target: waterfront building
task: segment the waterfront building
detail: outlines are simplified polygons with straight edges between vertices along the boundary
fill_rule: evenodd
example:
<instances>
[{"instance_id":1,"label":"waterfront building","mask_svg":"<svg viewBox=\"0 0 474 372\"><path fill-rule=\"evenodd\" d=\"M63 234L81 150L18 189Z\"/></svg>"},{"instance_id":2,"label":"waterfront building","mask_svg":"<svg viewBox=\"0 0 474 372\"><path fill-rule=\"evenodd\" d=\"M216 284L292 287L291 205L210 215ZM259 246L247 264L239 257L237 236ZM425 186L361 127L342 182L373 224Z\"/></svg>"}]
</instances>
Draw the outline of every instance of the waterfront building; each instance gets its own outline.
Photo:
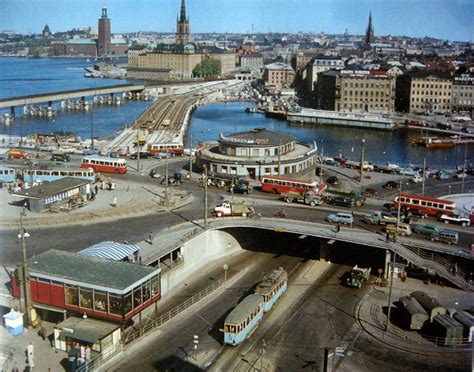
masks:
<instances>
[{"instance_id":1,"label":"waterfront building","mask_svg":"<svg viewBox=\"0 0 474 372\"><path fill-rule=\"evenodd\" d=\"M317 84L316 95L317 107L324 110L377 113L389 113L393 111L395 98L395 79L384 71L374 70L370 71L364 70L343 70L339 71L328 71L320 74Z\"/></svg>"},{"instance_id":2,"label":"waterfront building","mask_svg":"<svg viewBox=\"0 0 474 372\"><path fill-rule=\"evenodd\" d=\"M463 74L455 77L452 87L452 110L458 112L464 112L468 113L472 116L474 105L474 74Z\"/></svg>"},{"instance_id":3,"label":"waterfront building","mask_svg":"<svg viewBox=\"0 0 474 372\"><path fill-rule=\"evenodd\" d=\"M181 6L179 18L177 16L176 29L176 44L181 45L187 44L190 40L190 28L189 19L186 15L185 0L181 0Z\"/></svg>"},{"instance_id":4,"label":"waterfront building","mask_svg":"<svg viewBox=\"0 0 474 372\"><path fill-rule=\"evenodd\" d=\"M306 65L306 75L307 87L309 92L313 92L315 89L319 73L330 70L342 70L344 67L344 63L340 57L324 56L316 56Z\"/></svg>"},{"instance_id":5,"label":"waterfront building","mask_svg":"<svg viewBox=\"0 0 474 372\"><path fill-rule=\"evenodd\" d=\"M450 74L436 71L415 69L397 77L396 84L396 101L395 103L396 111L414 113L420 114L425 113L445 113L451 111L451 95L453 82Z\"/></svg>"},{"instance_id":6,"label":"waterfront building","mask_svg":"<svg viewBox=\"0 0 474 372\"><path fill-rule=\"evenodd\" d=\"M291 66L287 64L278 62L264 66L263 81L266 89L273 91L281 89L283 87L288 87L292 85L294 81L295 77L295 72Z\"/></svg>"},{"instance_id":7,"label":"waterfront building","mask_svg":"<svg viewBox=\"0 0 474 372\"><path fill-rule=\"evenodd\" d=\"M214 175L225 177L241 176L253 179L260 179L264 176L284 176L288 178L293 178L303 175L314 176L314 166L317 161L316 146L299 143L294 136L257 128L251 131L235 133L227 136L221 134L217 142L208 142L196 153L197 166L202 169L207 168Z\"/></svg>"},{"instance_id":8,"label":"waterfront building","mask_svg":"<svg viewBox=\"0 0 474 372\"><path fill-rule=\"evenodd\" d=\"M370 44L374 42L374 29L372 24L372 20L371 11L369 14L369 18L368 25L366 30L365 41L365 46L371 47L370 46Z\"/></svg>"}]
</instances>

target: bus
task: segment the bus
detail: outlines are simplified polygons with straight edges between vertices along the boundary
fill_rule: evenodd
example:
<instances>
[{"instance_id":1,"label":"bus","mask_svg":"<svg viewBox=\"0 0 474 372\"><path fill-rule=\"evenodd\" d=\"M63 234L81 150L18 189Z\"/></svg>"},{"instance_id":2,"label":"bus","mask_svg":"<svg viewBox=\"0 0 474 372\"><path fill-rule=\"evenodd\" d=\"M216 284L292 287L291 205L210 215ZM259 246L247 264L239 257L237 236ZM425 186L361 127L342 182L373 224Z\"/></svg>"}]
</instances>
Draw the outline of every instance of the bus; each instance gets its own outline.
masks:
<instances>
[{"instance_id":1,"label":"bus","mask_svg":"<svg viewBox=\"0 0 474 372\"><path fill-rule=\"evenodd\" d=\"M395 197L393 205L394 209L398 209L399 202L400 200L400 209L403 214L407 213L411 210L417 210L425 213L428 215L439 217L444 214L445 215L451 216L455 214L456 207L455 202L447 200L439 199L428 197L413 195L406 194L402 194L399 196Z\"/></svg>"},{"instance_id":2,"label":"bus","mask_svg":"<svg viewBox=\"0 0 474 372\"><path fill-rule=\"evenodd\" d=\"M164 152L168 153L172 156L183 156L184 154L184 147L182 144L178 143L160 143L156 144L152 144L148 145L148 153L152 156L154 156L159 153L164 153Z\"/></svg>"},{"instance_id":3,"label":"bus","mask_svg":"<svg viewBox=\"0 0 474 372\"><path fill-rule=\"evenodd\" d=\"M46 169L37 168L29 169L23 169L22 172L23 177L23 181L28 183L32 182L34 184L38 182L50 182L58 180L67 177L79 178L94 181L95 177L94 170L91 168L86 169L82 168L58 168L54 168Z\"/></svg>"},{"instance_id":4,"label":"bus","mask_svg":"<svg viewBox=\"0 0 474 372\"><path fill-rule=\"evenodd\" d=\"M262 191L266 192L270 192L274 194L279 194L286 193L290 191L301 193L305 193L309 191L313 192L317 195L321 194L328 186L325 184L314 181L311 182L298 180L294 180L276 177L268 177L266 176L262 178L261 187Z\"/></svg>"},{"instance_id":5,"label":"bus","mask_svg":"<svg viewBox=\"0 0 474 372\"><path fill-rule=\"evenodd\" d=\"M127 171L127 163L125 159L96 156L88 156L83 158L81 164L81 168L91 168L97 172L108 173L125 174Z\"/></svg>"},{"instance_id":6,"label":"bus","mask_svg":"<svg viewBox=\"0 0 474 372\"><path fill-rule=\"evenodd\" d=\"M255 288L255 293L261 295L264 300L264 312L268 312L285 291L286 292L288 279L286 271L281 268L280 269L271 271L271 272L264 276L263 280L258 284L256 290Z\"/></svg>"},{"instance_id":7,"label":"bus","mask_svg":"<svg viewBox=\"0 0 474 372\"><path fill-rule=\"evenodd\" d=\"M0 182L4 183L11 182L15 182L16 180L16 170L13 168L6 167L0 166Z\"/></svg>"},{"instance_id":8,"label":"bus","mask_svg":"<svg viewBox=\"0 0 474 372\"><path fill-rule=\"evenodd\" d=\"M256 294L250 294L242 300L226 318L224 322L224 343L230 345L235 346L241 343L250 336L263 318L264 313L263 308L263 296Z\"/></svg>"}]
</instances>

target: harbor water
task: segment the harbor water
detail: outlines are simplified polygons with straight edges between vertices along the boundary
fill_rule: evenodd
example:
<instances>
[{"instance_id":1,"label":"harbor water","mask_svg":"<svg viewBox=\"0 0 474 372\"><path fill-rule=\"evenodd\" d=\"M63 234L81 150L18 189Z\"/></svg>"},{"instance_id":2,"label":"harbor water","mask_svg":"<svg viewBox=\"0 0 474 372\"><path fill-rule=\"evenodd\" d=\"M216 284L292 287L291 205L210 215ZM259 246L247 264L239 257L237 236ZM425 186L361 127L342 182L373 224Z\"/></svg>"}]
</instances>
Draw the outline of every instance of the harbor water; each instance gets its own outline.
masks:
<instances>
[{"instance_id":1,"label":"harbor water","mask_svg":"<svg viewBox=\"0 0 474 372\"><path fill-rule=\"evenodd\" d=\"M200 142L218 139L220 131L226 135L231 133L261 128L292 134L301 142L316 142L318 149L328 156L341 156L356 160L360 159L361 139L365 139L365 160L379 164L390 162L405 165L411 164L421 165L425 157L428 165L434 168L451 168L464 164L465 153L469 162L474 162L474 145L462 145L449 149L430 150L412 145L413 141L421 136L421 132L404 130L386 131L341 127L334 127L296 124L265 117L259 114L249 114L244 112L246 107L252 107L251 103L244 102L206 104L194 111L187 133L185 144L188 148L191 133L194 146ZM46 59L0 58L0 98L28 95L49 92L123 84L128 81L115 79L92 79L84 77L85 69L100 61L82 59ZM17 108L17 118L14 125L1 125L0 134L26 136L31 133L73 132L85 140L91 137L91 122L94 137L107 138L120 128L130 124L150 105L152 101L127 101L123 106L94 106L92 112L64 111L58 110L58 115L50 119L29 118L21 116L21 108Z\"/></svg>"}]
</instances>

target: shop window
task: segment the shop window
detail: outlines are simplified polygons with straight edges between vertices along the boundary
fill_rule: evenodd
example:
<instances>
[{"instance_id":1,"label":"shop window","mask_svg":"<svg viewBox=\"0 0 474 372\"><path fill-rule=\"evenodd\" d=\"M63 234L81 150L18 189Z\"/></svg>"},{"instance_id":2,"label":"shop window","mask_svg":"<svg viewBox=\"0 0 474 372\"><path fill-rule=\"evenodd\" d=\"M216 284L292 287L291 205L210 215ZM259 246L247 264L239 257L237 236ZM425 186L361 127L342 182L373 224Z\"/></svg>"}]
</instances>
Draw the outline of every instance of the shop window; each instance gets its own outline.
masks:
<instances>
[{"instance_id":1,"label":"shop window","mask_svg":"<svg viewBox=\"0 0 474 372\"><path fill-rule=\"evenodd\" d=\"M94 291L94 310L103 312L107 312L108 311L107 306L107 296L105 292L99 291Z\"/></svg>"},{"instance_id":2,"label":"shop window","mask_svg":"<svg viewBox=\"0 0 474 372\"><path fill-rule=\"evenodd\" d=\"M151 279L151 290L152 296L155 296L160 293L160 281L159 276L156 276Z\"/></svg>"},{"instance_id":3,"label":"shop window","mask_svg":"<svg viewBox=\"0 0 474 372\"><path fill-rule=\"evenodd\" d=\"M109 294L109 309L110 313L118 315L122 315L121 308L122 299L121 296L120 296Z\"/></svg>"},{"instance_id":4,"label":"shop window","mask_svg":"<svg viewBox=\"0 0 474 372\"><path fill-rule=\"evenodd\" d=\"M133 310L132 303L132 292L127 293L129 294L124 295L123 300L124 310L124 314L126 314Z\"/></svg>"},{"instance_id":5,"label":"shop window","mask_svg":"<svg viewBox=\"0 0 474 372\"><path fill-rule=\"evenodd\" d=\"M145 283L144 283L142 288L143 290L143 302L149 301L148 300L151 298L150 293L151 295L150 288L150 284L151 283L147 282Z\"/></svg>"},{"instance_id":6,"label":"shop window","mask_svg":"<svg viewBox=\"0 0 474 372\"><path fill-rule=\"evenodd\" d=\"M134 307L135 309L141 305L142 303L142 298L141 287L134 289L134 294L133 299Z\"/></svg>"},{"instance_id":7,"label":"shop window","mask_svg":"<svg viewBox=\"0 0 474 372\"><path fill-rule=\"evenodd\" d=\"M81 308L92 309L92 290L83 288L80 288L79 294L80 302L80 306Z\"/></svg>"},{"instance_id":8,"label":"shop window","mask_svg":"<svg viewBox=\"0 0 474 372\"><path fill-rule=\"evenodd\" d=\"M65 285L66 299L66 304L72 306L78 306L78 287L76 286Z\"/></svg>"}]
</instances>

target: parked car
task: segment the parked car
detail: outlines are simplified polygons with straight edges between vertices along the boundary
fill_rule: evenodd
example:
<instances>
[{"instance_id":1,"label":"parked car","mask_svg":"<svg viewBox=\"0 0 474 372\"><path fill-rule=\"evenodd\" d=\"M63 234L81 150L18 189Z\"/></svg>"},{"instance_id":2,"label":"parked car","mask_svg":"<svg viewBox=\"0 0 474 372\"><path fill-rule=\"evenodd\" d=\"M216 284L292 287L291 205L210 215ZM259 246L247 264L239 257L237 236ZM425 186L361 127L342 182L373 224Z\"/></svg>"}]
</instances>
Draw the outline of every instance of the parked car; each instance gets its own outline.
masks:
<instances>
[{"instance_id":1,"label":"parked car","mask_svg":"<svg viewBox=\"0 0 474 372\"><path fill-rule=\"evenodd\" d=\"M385 203L384 202L383 207L385 210L389 210L389 211L393 210L393 203Z\"/></svg>"},{"instance_id":2,"label":"parked car","mask_svg":"<svg viewBox=\"0 0 474 372\"><path fill-rule=\"evenodd\" d=\"M159 152L155 154L154 157L158 159L165 159L170 157L170 154L167 152Z\"/></svg>"},{"instance_id":3,"label":"parked car","mask_svg":"<svg viewBox=\"0 0 474 372\"><path fill-rule=\"evenodd\" d=\"M337 177L335 176L330 176L332 177L328 177L326 181L328 184L337 185L339 184L339 181Z\"/></svg>"},{"instance_id":4,"label":"parked car","mask_svg":"<svg viewBox=\"0 0 474 372\"><path fill-rule=\"evenodd\" d=\"M467 177L467 173L465 172L458 172L460 173L455 173L457 174L453 177L460 179L465 178Z\"/></svg>"},{"instance_id":5,"label":"parked car","mask_svg":"<svg viewBox=\"0 0 474 372\"><path fill-rule=\"evenodd\" d=\"M152 178L157 178L155 179L161 178L161 174L159 174L157 170L153 169L152 169L149 174Z\"/></svg>"},{"instance_id":6,"label":"parked car","mask_svg":"<svg viewBox=\"0 0 474 372\"><path fill-rule=\"evenodd\" d=\"M387 181L382 187L387 189L398 188L399 186L396 182L392 181Z\"/></svg>"},{"instance_id":7,"label":"parked car","mask_svg":"<svg viewBox=\"0 0 474 372\"><path fill-rule=\"evenodd\" d=\"M50 159L52 161L61 161L66 162L70 161L70 157L68 154L64 153L56 153L54 151Z\"/></svg>"},{"instance_id":8,"label":"parked car","mask_svg":"<svg viewBox=\"0 0 474 372\"><path fill-rule=\"evenodd\" d=\"M410 182L415 183L419 183L423 182L423 178L420 174L416 174L415 176L410 179Z\"/></svg>"},{"instance_id":9,"label":"parked car","mask_svg":"<svg viewBox=\"0 0 474 372\"><path fill-rule=\"evenodd\" d=\"M444 229L442 229L442 230L436 233L431 234L429 238L432 241L442 242L450 244L457 244L458 242L458 233L455 231Z\"/></svg>"},{"instance_id":10,"label":"parked car","mask_svg":"<svg viewBox=\"0 0 474 372\"><path fill-rule=\"evenodd\" d=\"M336 212L338 213L328 215L326 218L326 221L335 223L348 224L352 224L353 222L353 217L351 213L343 212Z\"/></svg>"},{"instance_id":11,"label":"parked car","mask_svg":"<svg viewBox=\"0 0 474 372\"><path fill-rule=\"evenodd\" d=\"M413 176L418 175L418 172L410 167L406 167L404 168L400 168L398 171L399 174L402 175L409 176Z\"/></svg>"},{"instance_id":12,"label":"parked car","mask_svg":"<svg viewBox=\"0 0 474 372\"><path fill-rule=\"evenodd\" d=\"M422 218L426 218L428 217L427 213L417 209L409 209L407 212L407 214L410 218L410 216L415 217Z\"/></svg>"},{"instance_id":13,"label":"parked car","mask_svg":"<svg viewBox=\"0 0 474 372\"><path fill-rule=\"evenodd\" d=\"M328 165L334 166L338 166L340 163L334 159L332 158L323 158L323 164Z\"/></svg>"},{"instance_id":14,"label":"parked car","mask_svg":"<svg viewBox=\"0 0 474 372\"><path fill-rule=\"evenodd\" d=\"M470 221L468 217L464 217L459 215L450 215L452 216L444 215L444 214L439 217L439 220L447 224L447 223L451 223L458 224L464 227L470 225Z\"/></svg>"},{"instance_id":15,"label":"parked car","mask_svg":"<svg viewBox=\"0 0 474 372\"><path fill-rule=\"evenodd\" d=\"M99 150L97 149L87 149L83 151L83 155L86 156L98 155L99 154Z\"/></svg>"},{"instance_id":16,"label":"parked car","mask_svg":"<svg viewBox=\"0 0 474 372\"><path fill-rule=\"evenodd\" d=\"M149 156L148 152L144 151L140 151L139 153L140 159L147 159ZM131 154L130 154L129 158L132 159L137 159L138 153L136 152Z\"/></svg>"},{"instance_id":17,"label":"parked car","mask_svg":"<svg viewBox=\"0 0 474 372\"><path fill-rule=\"evenodd\" d=\"M437 225L431 224L416 224L414 227L414 232L417 233L427 235L431 235L439 233L442 230Z\"/></svg>"},{"instance_id":18,"label":"parked car","mask_svg":"<svg viewBox=\"0 0 474 372\"><path fill-rule=\"evenodd\" d=\"M327 202L330 204L340 206L347 207L349 208L354 206L354 200L349 197L340 196L336 196L334 197L326 198Z\"/></svg>"},{"instance_id":19,"label":"parked car","mask_svg":"<svg viewBox=\"0 0 474 372\"><path fill-rule=\"evenodd\" d=\"M437 178L440 180L448 180L450 178L449 174L443 171L439 171L437 175Z\"/></svg>"},{"instance_id":20,"label":"parked car","mask_svg":"<svg viewBox=\"0 0 474 372\"><path fill-rule=\"evenodd\" d=\"M393 234L396 232L400 235L405 236L411 235L412 231L410 225L405 223L399 223L398 227L398 231L397 229L397 225L395 224L387 224L384 230L385 230L386 233Z\"/></svg>"},{"instance_id":21,"label":"parked car","mask_svg":"<svg viewBox=\"0 0 474 372\"><path fill-rule=\"evenodd\" d=\"M248 185L244 184L234 184L230 186L229 191L229 192L234 193L248 194L252 192L252 187Z\"/></svg>"}]
</instances>

